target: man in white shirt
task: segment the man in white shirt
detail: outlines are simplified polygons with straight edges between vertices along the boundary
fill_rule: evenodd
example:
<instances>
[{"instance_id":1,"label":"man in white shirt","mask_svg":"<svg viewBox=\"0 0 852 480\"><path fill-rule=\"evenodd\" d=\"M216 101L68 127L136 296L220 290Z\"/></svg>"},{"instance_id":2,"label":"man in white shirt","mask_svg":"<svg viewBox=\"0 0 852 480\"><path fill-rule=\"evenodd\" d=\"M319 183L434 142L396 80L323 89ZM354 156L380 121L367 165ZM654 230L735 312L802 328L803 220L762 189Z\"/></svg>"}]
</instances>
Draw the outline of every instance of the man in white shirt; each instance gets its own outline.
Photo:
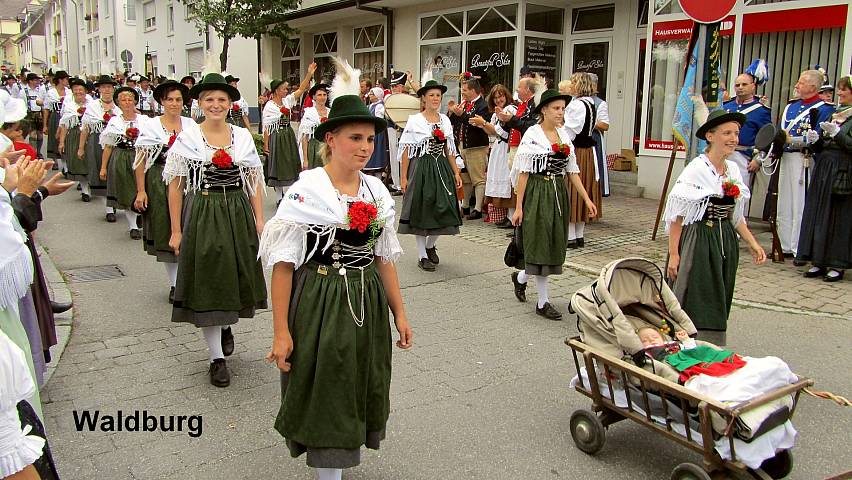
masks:
<instances>
[{"instance_id":1,"label":"man in white shirt","mask_svg":"<svg viewBox=\"0 0 852 480\"><path fill-rule=\"evenodd\" d=\"M26 75L26 83L21 90L22 96L26 103L27 109L27 115L26 120L30 122L32 129L29 135L29 142L41 156L41 150L43 142L43 133L42 129L43 121L42 114L44 98L44 93L40 88L40 77L36 74L31 72Z\"/></svg>"}]
</instances>

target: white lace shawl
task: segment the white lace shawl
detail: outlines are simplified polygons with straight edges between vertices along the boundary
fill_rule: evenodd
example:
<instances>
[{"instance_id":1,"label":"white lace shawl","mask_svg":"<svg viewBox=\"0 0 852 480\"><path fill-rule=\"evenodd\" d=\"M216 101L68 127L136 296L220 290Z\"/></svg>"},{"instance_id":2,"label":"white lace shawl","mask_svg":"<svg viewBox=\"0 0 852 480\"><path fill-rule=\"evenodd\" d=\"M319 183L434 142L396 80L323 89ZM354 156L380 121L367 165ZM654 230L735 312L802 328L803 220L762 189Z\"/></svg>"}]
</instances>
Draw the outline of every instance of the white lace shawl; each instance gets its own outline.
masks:
<instances>
[{"instance_id":1,"label":"white lace shawl","mask_svg":"<svg viewBox=\"0 0 852 480\"><path fill-rule=\"evenodd\" d=\"M539 172L546 168L549 157L552 152L552 144L544 132L541 126L537 124L529 128L524 135L518 148L514 159L510 175L513 186L517 186L517 182L521 173ZM568 162L564 170L563 174L579 174L580 172L576 159L575 150L570 139L570 135L563 127L555 129L562 143L569 145L571 152L568 158Z\"/></svg>"},{"instance_id":2,"label":"white lace shawl","mask_svg":"<svg viewBox=\"0 0 852 480\"><path fill-rule=\"evenodd\" d=\"M26 355L4 332L0 331L0 477L5 478L19 472L42 456L45 439L29 434L33 428L28 425L22 428L16 405L22 400L32 402L35 391L35 384L27 367Z\"/></svg>"},{"instance_id":3,"label":"white lace shawl","mask_svg":"<svg viewBox=\"0 0 852 480\"><path fill-rule=\"evenodd\" d=\"M83 104L77 104L72 95L63 102L59 125L68 129L74 128L80 125L80 121L82 116L78 114L78 108L81 107L88 109L88 101L84 98Z\"/></svg>"},{"instance_id":4,"label":"white lace shawl","mask_svg":"<svg viewBox=\"0 0 852 480\"><path fill-rule=\"evenodd\" d=\"M334 228L346 228L346 200L340 197L323 167L301 172L298 181L289 188L276 213L265 225L260 243L259 256L269 269L279 262L292 263L296 270L307 261L320 249L323 253L332 245ZM398 261L403 252L396 235L394 201L387 189L378 178L361 174L362 183L358 196L370 203L377 203L380 217L384 222L383 230L374 246L374 254L382 259L385 263ZM316 244L308 251L307 233L329 236L325 245Z\"/></svg>"},{"instance_id":5,"label":"white lace shawl","mask_svg":"<svg viewBox=\"0 0 852 480\"><path fill-rule=\"evenodd\" d=\"M185 193L197 191L201 189L203 177L203 167L212 163L212 153L208 148L200 127L184 129L178 136L167 154L166 164L163 171L163 179L167 186L177 177L185 177ZM249 195L265 192L262 186L264 181L263 168L251 133L246 128L230 125L233 132L233 144L228 152L239 169L244 191Z\"/></svg>"},{"instance_id":6,"label":"white lace shawl","mask_svg":"<svg viewBox=\"0 0 852 480\"><path fill-rule=\"evenodd\" d=\"M295 95L291 93L283 98L282 105L278 105L271 99L264 104L262 119L263 128L265 133L270 134L277 132L282 127L279 121L282 115L280 108L285 107L291 111L296 103Z\"/></svg>"},{"instance_id":7,"label":"white lace shawl","mask_svg":"<svg viewBox=\"0 0 852 480\"><path fill-rule=\"evenodd\" d=\"M316 107L306 107L303 112L302 118L300 122L298 131L299 141L300 145L304 139L304 141L308 141L313 138L314 131L320 123L321 118ZM329 113L329 109L327 107L327 114Z\"/></svg>"},{"instance_id":8,"label":"white lace shawl","mask_svg":"<svg viewBox=\"0 0 852 480\"><path fill-rule=\"evenodd\" d=\"M740 172L735 162L726 159L727 177L718 174L707 156L702 154L691 161L680 174L668 196L664 214L665 230L667 234L672 223L681 217L683 226L700 221L703 217L711 197L723 197L722 185L728 178L736 183L740 191L740 195L736 200L732 222L735 227L744 221L744 201L750 198L750 191L744 183Z\"/></svg>"},{"instance_id":9,"label":"white lace shawl","mask_svg":"<svg viewBox=\"0 0 852 480\"><path fill-rule=\"evenodd\" d=\"M172 132L167 132L161 121L161 117L155 117L151 118L142 116L140 120L138 127L140 131L139 136L134 144L136 148L136 158L133 166L134 170L141 162L145 161L145 171L147 171L154 163L164 147L168 144ZM181 131L196 128L200 128L194 120L186 117L180 117L181 121Z\"/></svg>"},{"instance_id":10,"label":"white lace shawl","mask_svg":"<svg viewBox=\"0 0 852 480\"><path fill-rule=\"evenodd\" d=\"M70 89L66 88L64 97L60 97L58 89L54 87L47 91L45 102L45 106L52 111L56 112L55 111L60 108L63 102L63 98L71 98L71 93Z\"/></svg>"},{"instance_id":11,"label":"white lace shawl","mask_svg":"<svg viewBox=\"0 0 852 480\"><path fill-rule=\"evenodd\" d=\"M27 293L33 280L33 265L30 252L25 243L26 235L17 220L11 202L11 196L0 186L0 230L0 271L0 309L13 307L17 308L18 301ZM0 183L5 179L5 170L0 167Z\"/></svg>"},{"instance_id":12,"label":"white lace shawl","mask_svg":"<svg viewBox=\"0 0 852 480\"><path fill-rule=\"evenodd\" d=\"M83 125L88 132L98 134L102 132L106 124L103 119L105 112L101 100L88 102L82 120ZM121 111L117 105L113 104L111 111L112 115L115 116L120 115Z\"/></svg>"},{"instance_id":13,"label":"white lace shawl","mask_svg":"<svg viewBox=\"0 0 852 480\"><path fill-rule=\"evenodd\" d=\"M119 115L113 116L100 135L100 145L103 147L110 146L114 146L127 137L125 135L127 129L131 127L139 128L140 119L144 117L138 113L134 120L125 120L123 114L119 113Z\"/></svg>"},{"instance_id":14,"label":"white lace shawl","mask_svg":"<svg viewBox=\"0 0 852 480\"><path fill-rule=\"evenodd\" d=\"M422 113L410 115L407 121L406 126L398 142L398 159L401 160L404 152L407 152L409 159L417 158L425 154L428 148L428 144L432 136L432 127ZM440 127L446 138L446 143L449 154L457 157L458 153L454 138L452 125L449 118L445 114L440 114L441 127Z\"/></svg>"}]
</instances>

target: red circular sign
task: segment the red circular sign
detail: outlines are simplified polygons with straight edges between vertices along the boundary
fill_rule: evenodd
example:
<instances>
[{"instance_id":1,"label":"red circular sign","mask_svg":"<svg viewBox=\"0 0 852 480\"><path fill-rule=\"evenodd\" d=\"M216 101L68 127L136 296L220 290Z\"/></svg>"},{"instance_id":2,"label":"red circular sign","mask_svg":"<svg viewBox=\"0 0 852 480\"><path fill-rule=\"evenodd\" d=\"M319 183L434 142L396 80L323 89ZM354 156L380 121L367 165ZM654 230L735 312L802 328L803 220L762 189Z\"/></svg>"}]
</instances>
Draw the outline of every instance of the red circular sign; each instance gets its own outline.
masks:
<instances>
[{"instance_id":1,"label":"red circular sign","mask_svg":"<svg viewBox=\"0 0 852 480\"><path fill-rule=\"evenodd\" d=\"M693 20L700 23L714 23L719 21L728 16L735 5L737 0L678 0L683 12Z\"/></svg>"}]
</instances>

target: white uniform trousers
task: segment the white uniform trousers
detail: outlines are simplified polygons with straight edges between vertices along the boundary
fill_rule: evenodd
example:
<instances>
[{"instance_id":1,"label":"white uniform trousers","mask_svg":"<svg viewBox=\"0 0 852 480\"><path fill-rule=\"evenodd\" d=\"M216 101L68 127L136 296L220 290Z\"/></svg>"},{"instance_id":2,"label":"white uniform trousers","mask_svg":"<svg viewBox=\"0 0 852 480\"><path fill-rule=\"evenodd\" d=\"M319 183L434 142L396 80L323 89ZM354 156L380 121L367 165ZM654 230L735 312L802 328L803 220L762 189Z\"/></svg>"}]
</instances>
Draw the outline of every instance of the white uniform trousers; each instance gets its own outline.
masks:
<instances>
[{"instance_id":1,"label":"white uniform trousers","mask_svg":"<svg viewBox=\"0 0 852 480\"><path fill-rule=\"evenodd\" d=\"M805 180L805 171L802 154L798 152L784 152L779 168L778 196L777 227L782 250L785 254L790 253L795 255L797 251L801 224L805 200L806 185Z\"/></svg>"}]
</instances>

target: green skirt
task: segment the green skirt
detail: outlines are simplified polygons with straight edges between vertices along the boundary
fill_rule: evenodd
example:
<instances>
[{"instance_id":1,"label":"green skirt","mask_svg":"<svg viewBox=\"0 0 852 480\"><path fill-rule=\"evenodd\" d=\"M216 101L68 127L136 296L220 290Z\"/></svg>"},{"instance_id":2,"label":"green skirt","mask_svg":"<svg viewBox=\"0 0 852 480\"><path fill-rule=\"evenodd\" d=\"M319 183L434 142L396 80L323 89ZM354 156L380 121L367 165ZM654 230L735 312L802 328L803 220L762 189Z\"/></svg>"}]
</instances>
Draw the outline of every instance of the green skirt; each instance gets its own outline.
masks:
<instances>
[{"instance_id":1,"label":"green skirt","mask_svg":"<svg viewBox=\"0 0 852 480\"><path fill-rule=\"evenodd\" d=\"M68 174L68 180L83 181L87 180L89 173L89 167L84 154L83 158L78 157L77 153L79 145L80 135L80 127L78 126L67 130L65 138L64 149L64 157Z\"/></svg>"},{"instance_id":2,"label":"green skirt","mask_svg":"<svg viewBox=\"0 0 852 480\"><path fill-rule=\"evenodd\" d=\"M176 263L177 259L169 244L171 233L171 227L168 204L167 187L163 181L162 176L164 165L159 163L154 163L146 173L145 180L145 188L148 199L148 207L142 215L143 229L143 247L148 254L156 257L158 262Z\"/></svg>"},{"instance_id":3,"label":"green skirt","mask_svg":"<svg viewBox=\"0 0 852 480\"><path fill-rule=\"evenodd\" d=\"M457 234L462 223L456 191L454 174L447 158L443 155L437 157L428 154L412 159L409 163L407 187L403 199L398 233L424 236L433 235L452 235Z\"/></svg>"},{"instance_id":4,"label":"green skirt","mask_svg":"<svg viewBox=\"0 0 852 480\"><path fill-rule=\"evenodd\" d=\"M294 132L291 127L286 126L271 134L269 140L270 155L267 163L266 182L267 186L274 187L288 186L293 184L301 171L301 164L298 147Z\"/></svg>"},{"instance_id":5,"label":"green skirt","mask_svg":"<svg viewBox=\"0 0 852 480\"><path fill-rule=\"evenodd\" d=\"M257 258L259 241L256 230L254 216L246 194L241 190L231 190L224 192L200 192L186 197L184 201L183 220L183 233L178 261L178 274L174 298L172 322L187 322L199 327L234 324L241 318L252 318L256 309L267 309L267 293L263 270L260 262Z\"/></svg>"},{"instance_id":6,"label":"green skirt","mask_svg":"<svg viewBox=\"0 0 852 480\"><path fill-rule=\"evenodd\" d=\"M47 124L48 128L47 137L47 158L60 158L58 147L58 132L60 116L60 112L49 111L49 115Z\"/></svg>"},{"instance_id":7,"label":"green skirt","mask_svg":"<svg viewBox=\"0 0 852 480\"><path fill-rule=\"evenodd\" d=\"M292 296L290 304L289 327L293 341L293 351L290 357L292 368L288 374L282 374L282 393L281 404L274 428L285 437L293 457L306 453L308 466L324 468L346 468L358 465L360 446L376 449L384 438L386 425L389 416L392 344L388 306L383 285L374 264L361 271L350 268L344 278L334 269L309 261L294 274ZM355 322L352 312L360 317L362 294L364 309L363 325L359 327Z\"/></svg>"},{"instance_id":8,"label":"green skirt","mask_svg":"<svg viewBox=\"0 0 852 480\"><path fill-rule=\"evenodd\" d=\"M4 332L10 339L13 343L23 350L32 379L35 386L32 406L36 411L40 418L44 418L41 405L39 388L29 341L27 335L26 331L16 311L9 309L0 308L0 331Z\"/></svg>"},{"instance_id":9,"label":"green skirt","mask_svg":"<svg viewBox=\"0 0 852 480\"><path fill-rule=\"evenodd\" d=\"M739 256L738 239L733 226L729 220L707 221L703 220L683 227L680 244L680 256L681 260L677 279L673 284L673 289L684 310L699 330L726 331L728 318L732 302Z\"/></svg>"},{"instance_id":10,"label":"green skirt","mask_svg":"<svg viewBox=\"0 0 852 480\"><path fill-rule=\"evenodd\" d=\"M103 150L99 140L100 133L94 133L90 131L86 141L85 156L89 171L88 178L90 188L93 195L102 196L106 196L107 183L105 180L101 180L99 175L100 173Z\"/></svg>"},{"instance_id":11,"label":"green skirt","mask_svg":"<svg viewBox=\"0 0 852 480\"><path fill-rule=\"evenodd\" d=\"M133 205L136 195L136 187L135 176L132 168L135 158L135 150L114 147L111 154L108 165L107 182L107 206L119 209L130 209Z\"/></svg>"},{"instance_id":12,"label":"green skirt","mask_svg":"<svg viewBox=\"0 0 852 480\"><path fill-rule=\"evenodd\" d=\"M567 239L567 217L569 213L569 204L567 190L563 176L549 177L530 174L528 178L524 194L522 230L523 234L523 249L525 265L523 267L528 274L535 275L560 274L566 257Z\"/></svg>"},{"instance_id":13,"label":"green skirt","mask_svg":"<svg viewBox=\"0 0 852 480\"><path fill-rule=\"evenodd\" d=\"M307 154L308 156L307 161L308 169L312 169L318 167L323 167L324 163L320 154L320 150L321 142L313 138L311 138L308 143L307 148Z\"/></svg>"}]
</instances>

